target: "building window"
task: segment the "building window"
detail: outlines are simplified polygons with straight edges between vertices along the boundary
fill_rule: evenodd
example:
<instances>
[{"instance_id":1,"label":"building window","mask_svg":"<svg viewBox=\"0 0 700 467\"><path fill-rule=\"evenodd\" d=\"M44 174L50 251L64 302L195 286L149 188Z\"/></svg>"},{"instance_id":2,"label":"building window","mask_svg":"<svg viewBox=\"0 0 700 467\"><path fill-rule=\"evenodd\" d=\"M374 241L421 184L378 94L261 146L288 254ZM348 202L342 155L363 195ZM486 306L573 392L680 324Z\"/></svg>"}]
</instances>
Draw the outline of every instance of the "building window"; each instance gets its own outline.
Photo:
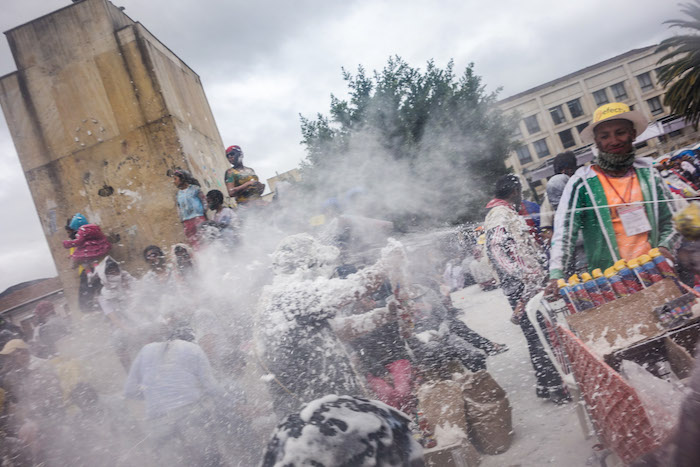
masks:
<instances>
[{"instance_id":1,"label":"building window","mask_svg":"<svg viewBox=\"0 0 700 467\"><path fill-rule=\"evenodd\" d=\"M517 148L516 151L518 159L519 160L521 165L528 164L526 163L532 162L532 159L530 151L528 145L524 145Z\"/></svg>"},{"instance_id":2,"label":"building window","mask_svg":"<svg viewBox=\"0 0 700 467\"><path fill-rule=\"evenodd\" d=\"M654 73L656 77L657 82L659 82L659 78L661 70L664 67L659 67L654 70Z\"/></svg>"},{"instance_id":3,"label":"building window","mask_svg":"<svg viewBox=\"0 0 700 467\"><path fill-rule=\"evenodd\" d=\"M645 72L645 73L638 75L637 78L638 81L642 91L648 91L654 88L654 86L649 72Z\"/></svg>"},{"instance_id":4,"label":"building window","mask_svg":"<svg viewBox=\"0 0 700 467\"><path fill-rule=\"evenodd\" d=\"M534 134L540 131L540 127L537 119L537 115L532 115L530 116L525 118L524 121L527 130L530 135Z\"/></svg>"},{"instance_id":5,"label":"building window","mask_svg":"<svg viewBox=\"0 0 700 467\"><path fill-rule=\"evenodd\" d=\"M550 114L555 125L558 125L565 122L566 120L564 115L563 110L561 105L557 106L549 109Z\"/></svg>"},{"instance_id":6,"label":"building window","mask_svg":"<svg viewBox=\"0 0 700 467\"><path fill-rule=\"evenodd\" d=\"M579 134L581 134L581 132L590 124L587 122L580 124L576 126L576 128Z\"/></svg>"},{"instance_id":7,"label":"building window","mask_svg":"<svg viewBox=\"0 0 700 467\"><path fill-rule=\"evenodd\" d=\"M683 130L681 129L677 130L676 130L669 133L668 134L669 137L674 138L682 135L683 134Z\"/></svg>"},{"instance_id":8,"label":"building window","mask_svg":"<svg viewBox=\"0 0 700 467\"><path fill-rule=\"evenodd\" d=\"M538 158L542 158L547 156L550 154L548 146L545 138L542 139L534 142L533 145Z\"/></svg>"},{"instance_id":9,"label":"building window","mask_svg":"<svg viewBox=\"0 0 700 467\"><path fill-rule=\"evenodd\" d=\"M541 180L534 180L536 181L531 181L529 185L533 188L536 188L542 186L542 184Z\"/></svg>"},{"instance_id":10,"label":"building window","mask_svg":"<svg viewBox=\"0 0 700 467\"><path fill-rule=\"evenodd\" d=\"M657 115L664 112L664 110L660 100L658 96L652 98L647 100L648 105L651 113L653 115Z\"/></svg>"},{"instance_id":11,"label":"building window","mask_svg":"<svg viewBox=\"0 0 700 467\"><path fill-rule=\"evenodd\" d=\"M601 106L610 102L607 95L606 88L593 92L593 96L597 106Z\"/></svg>"},{"instance_id":12,"label":"building window","mask_svg":"<svg viewBox=\"0 0 700 467\"><path fill-rule=\"evenodd\" d=\"M625 87L624 82L620 82L611 86L611 89L615 100L617 101L621 101L627 99L628 97Z\"/></svg>"},{"instance_id":13,"label":"building window","mask_svg":"<svg viewBox=\"0 0 700 467\"><path fill-rule=\"evenodd\" d=\"M517 141L521 140L523 137L519 124L516 124L514 128L513 129L512 138Z\"/></svg>"},{"instance_id":14,"label":"building window","mask_svg":"<svg viewBox=\"0 0 700 467\"><path fill-rule=\"evenodd\" d=\"M578 98L567 102L567 106L571 115L572 118L576 118L584 114L580 101Z\"/></svg>"},{"instance_id":15,"label":"building window","mask_svg":"<svg viewBox=\"0 0 700 467\"><path fill-rule=\"evenodd\" d=\"M558 133L561 141L565 149L576 145L571 129L567 129Z\"/></svg>"}]
</instances>

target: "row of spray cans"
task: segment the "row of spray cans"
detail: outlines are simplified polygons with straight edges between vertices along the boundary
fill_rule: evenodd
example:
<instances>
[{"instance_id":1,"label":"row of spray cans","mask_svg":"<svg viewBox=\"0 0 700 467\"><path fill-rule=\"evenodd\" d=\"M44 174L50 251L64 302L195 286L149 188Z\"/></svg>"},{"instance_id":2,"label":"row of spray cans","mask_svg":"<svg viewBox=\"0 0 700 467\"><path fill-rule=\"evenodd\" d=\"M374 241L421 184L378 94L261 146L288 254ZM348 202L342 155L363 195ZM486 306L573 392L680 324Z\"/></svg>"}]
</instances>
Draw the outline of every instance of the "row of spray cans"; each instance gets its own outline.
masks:
<instances>
[{"instance_id":1,"label":"row of spray cans","mask_svg":"<svg viewBox=\"0 0 700 467\"><path fill-rule=\"evenodd\" d=\"M574 313L594 308L601 305L632 294L666 278L676 279L675 272L658 249L654 248L646 254L627 262L620 260L603 272L600 268L594 270L590 273L586 272L581 274L579 279L577 273L570 277L568 283L563 279L559 279L558 283L560 293L570 313Z\"/></svg>"}]
</instances>

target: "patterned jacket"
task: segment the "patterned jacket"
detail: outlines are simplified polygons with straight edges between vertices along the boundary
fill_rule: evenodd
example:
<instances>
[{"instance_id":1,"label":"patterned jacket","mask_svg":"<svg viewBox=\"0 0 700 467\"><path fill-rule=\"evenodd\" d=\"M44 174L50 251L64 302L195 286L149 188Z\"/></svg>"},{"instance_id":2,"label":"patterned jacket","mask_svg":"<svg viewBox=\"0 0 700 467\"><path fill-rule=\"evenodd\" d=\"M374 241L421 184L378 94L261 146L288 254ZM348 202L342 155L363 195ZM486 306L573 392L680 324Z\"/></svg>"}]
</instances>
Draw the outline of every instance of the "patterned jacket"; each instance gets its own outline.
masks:
<instances>
[{"instance_id":1,"label":"patterned jacket","mask_svg":"<svg viewBox=\"0 0 700 467\"><path fill-rule=\"evenodd\" d=\"M528 288L539 286L545 276L544 255L523 216L519 215L512 204L504 200L494 199L487 204L486 208L490 209L484 222L484 228L486 235L486 251L490 262L498 277L501 287L506 295L511 295L522 289L523 284Z\"/></svg>"}]
</instances>

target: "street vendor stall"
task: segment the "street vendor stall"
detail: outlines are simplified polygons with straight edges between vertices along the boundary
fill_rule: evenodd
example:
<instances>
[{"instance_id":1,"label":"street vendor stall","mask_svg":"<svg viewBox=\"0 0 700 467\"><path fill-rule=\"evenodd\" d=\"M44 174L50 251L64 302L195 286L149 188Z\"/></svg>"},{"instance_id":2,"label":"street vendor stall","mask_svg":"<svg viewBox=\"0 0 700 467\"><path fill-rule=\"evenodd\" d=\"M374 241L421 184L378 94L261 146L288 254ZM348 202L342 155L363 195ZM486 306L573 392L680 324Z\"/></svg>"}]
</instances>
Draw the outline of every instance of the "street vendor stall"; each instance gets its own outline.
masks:
<instances>
[{"instance_id":1,"label":"street vendor stall","mask_svg":"<svg viewBox=\"0 0 700 467\"><path fill-rule=\"evenodd\" d=\"M627 465L657 447L669 437L677 421L679 407L684 395L680 388L689 375L695 344L700 334L700 318L694 306L696 296L670 275L652 284L638 280L639 290L626 296L615 296L613 300L589 306L574 295L582 289L562 289L562 300L553 303L541 301L529 310L533 322L538 321L540 337L569 384L571 391L584 405L593 429L603 447Z\"/></svg>"}]
</instances>

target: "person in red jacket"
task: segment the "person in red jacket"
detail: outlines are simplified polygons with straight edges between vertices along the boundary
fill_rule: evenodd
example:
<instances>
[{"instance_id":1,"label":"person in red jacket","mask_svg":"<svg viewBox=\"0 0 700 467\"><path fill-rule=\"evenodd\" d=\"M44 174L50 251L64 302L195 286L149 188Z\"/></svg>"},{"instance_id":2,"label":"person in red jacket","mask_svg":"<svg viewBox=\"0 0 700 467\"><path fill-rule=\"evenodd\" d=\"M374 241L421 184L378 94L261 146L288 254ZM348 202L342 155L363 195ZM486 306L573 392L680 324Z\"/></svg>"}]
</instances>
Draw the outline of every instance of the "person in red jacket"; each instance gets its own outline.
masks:
<instances>
[{"instance_id":1,"label":"person in red jacket","mask_svg":"<svg viewBox=\"0 0 700 467\"><path fill-rule=\"evenodd\" d=\"M64 249L76 248L70 256L75 264L88 264L98 262L110 251L111 245L99 226L92 224L85 224L79 228L73 240L63 240Z\"/></svg>"},{"instance_id":2,"label":"person in red jacket","mask_svg":"<svg viewBox=\"0 0 700 467\"><path fill-rule=\"evenodd\" d=\"M79 291L78 300L80 311L89 312L95 310L94 296L95 288L91 287L88 280L88 273L92 272L94 265L98 264L110 251L111 245L101 230L99 226L89 223L85 216L77 212L67 223L65 227L70 239L63 242L63 246L70 250L70 254L74 267L78 268L79 284Z\"/></svg>"},{"instance_id":3,"label":"person in red jacket","mask_svg":"<svg viewBox=\"0 0 700 467\"><path fill-rule=\"evenodd\" d=\"M85 223L78 228L71 240L63 240L63 248L72 249L70 256L73 262L74 267L79 269L80 284L79 289L79 306L82 312L86 312L95 311L95 305L94 300L95 289L91 284L90 276L93 272L95 267L105 258L111 249L111 244L98 225Z\"/></svg>"},{"instance_id":4,"label":"person in red jacket","mask_svg":"<svg viewBox=\"0 0 700 467\"><path fill-rule=\"evenodd\" d=\"M76 213L67 223L65 228L70 240L63 241L64 247L68 248L74 265L78 269L79 283L79 292L78 297L79 309L84 312L95 311L94 295L95 290L88 282L88 272L92 271L92 265L96 264L105 257L111 248L111 244L106 239L98 226L89 223L86 217L80 213Z\"/></svg>"}]
</instances>

